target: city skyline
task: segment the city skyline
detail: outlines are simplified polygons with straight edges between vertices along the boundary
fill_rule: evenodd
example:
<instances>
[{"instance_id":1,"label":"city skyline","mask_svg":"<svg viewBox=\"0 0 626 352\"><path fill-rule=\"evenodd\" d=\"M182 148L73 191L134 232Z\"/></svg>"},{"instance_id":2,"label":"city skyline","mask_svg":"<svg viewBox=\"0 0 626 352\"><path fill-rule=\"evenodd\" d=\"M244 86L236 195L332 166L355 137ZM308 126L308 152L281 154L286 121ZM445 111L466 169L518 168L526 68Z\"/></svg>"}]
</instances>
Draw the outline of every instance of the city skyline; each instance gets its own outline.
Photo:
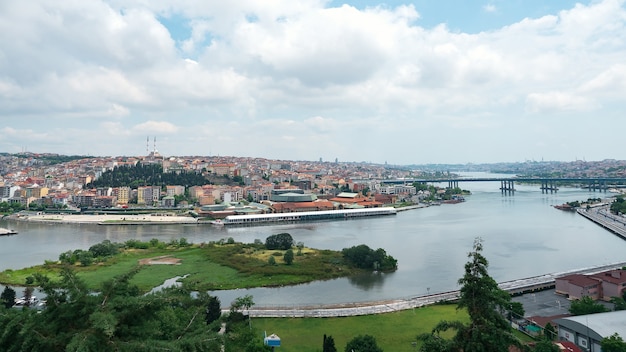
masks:
<instances>
[{"instance_id":1,"label":"city skyline","mask_svg":"<svg viewBox=\"0 0 626 352\"><path fill-rule=\"evenodd\" d=\"M362 161L402 165L437 163L454 164L508 162L624 159L620 152L626 91L626 9L623 0L542 2L493 0L469 4L457 1L367 1L275 0L271 5L260 3L102 1L90 0L53 3L35 1L0 4L0 37L3 43L0 53L0 151L103 156L144 155L155 136L162 155L213 155L258 157L281 160Z\"/></svg>"}]
</instances>

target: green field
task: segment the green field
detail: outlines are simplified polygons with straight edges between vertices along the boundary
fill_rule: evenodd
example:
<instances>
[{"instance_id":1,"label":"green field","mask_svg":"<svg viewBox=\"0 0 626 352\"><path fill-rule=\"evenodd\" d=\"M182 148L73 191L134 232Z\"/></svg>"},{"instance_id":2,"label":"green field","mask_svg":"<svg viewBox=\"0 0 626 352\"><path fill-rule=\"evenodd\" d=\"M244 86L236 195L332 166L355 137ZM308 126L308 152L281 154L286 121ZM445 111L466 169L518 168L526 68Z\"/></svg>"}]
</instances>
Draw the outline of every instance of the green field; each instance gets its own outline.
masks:
<instances>
[{"instance_id":1,"label":"green field","mask_svg":"<svg viewBox=\"0 0 626 352\"><path fill-rule=\"evenodd\" d=\"M162 248L154 247L143 249L125 249L121 253L86 266L77 263L71 266L85 282L90 289L97 290L103 282L117 276L128 273L139 268L131 282L139 287L140 291L146 292L168 279L179 276L186 276L182 281L194 290L215 290L289 285L352 275L361 271L346 264L341 256L342 252L304 248L301 255L296 255L292 265L286 265L283 260L284 251L267 250L261 245L235 243L231 244L209 244ZM35 273L44 274L54 281L63 266L56 261L48 261L44 264L17 270L6 270L0 273L0 284L19 286L25 285L29 277L33 277ZM165 256L180 259L180 263L176 265L138 265L142 259L152 258ZM268 265L268 259L272 255L275 259L276 265Z\"/></svg>"},{"instance_id":2,"label":"green field","mask_svg":"<svg viewBox=\"0 0 626 352\"><path fill-rule=\"evenodd\" d=\"M358 335L368 334L374 336L379 347L386 352L413 352L418 351L421 344L416 337L424 333L430 333L436 324L443 320L451 321L456 320L468 323L469 317L464 310L456 310L456 304L438 304L414 309L382 314L352 317L330 318L252 318L251 325L262 336L265 331L267 335L276 334L281 338L280 352L321 352L324 334L332 336L338 351L343 351L347 343ZM520 332L516 332L516 335L524 344L535 340ZM451 338L455 332L451 331L441 335L447 338Z\"/></svg>"},{"instance_id":3,"label":"green field","mask_svg":"<svg viewBox=\"0 0 626 352\"><path fill-rule=\"evenodd\" d=\"M374 336L379 346L385 351L401 352L417 351L420 345L416 338L418 334L429 333L440 320L459 320L465 322L469 321L468 315L463 311L456 311L456 305L433 305L425 307L391 313L353 317L331 318L285 318L281 319L269 318L252 318L251 322L252 326L263 334L264 331L269 335L273 333L281 338L280 352L314 352L322 350L323 334L332 336L338 351L343 351L347 342L358 335L368 334ZM417 346L413 346L412 342L417 342Z\"/></svg>"}]
</instances>

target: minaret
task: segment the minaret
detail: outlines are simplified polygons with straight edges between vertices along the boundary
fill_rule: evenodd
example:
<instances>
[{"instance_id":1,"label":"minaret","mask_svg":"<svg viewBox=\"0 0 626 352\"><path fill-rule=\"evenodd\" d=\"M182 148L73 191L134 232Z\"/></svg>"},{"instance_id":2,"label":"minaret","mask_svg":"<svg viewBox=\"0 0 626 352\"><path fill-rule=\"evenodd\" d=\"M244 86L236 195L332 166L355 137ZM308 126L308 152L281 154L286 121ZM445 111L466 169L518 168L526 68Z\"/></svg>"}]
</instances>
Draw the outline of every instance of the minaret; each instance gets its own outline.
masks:
<instances>
[{"instance_id":1,"label":"minaret","mask_svg":"<svg viewBox=\"0 0 626 352\"><path fill-rule=\"evenodd\" d=\"M146 155L148 156L150 154L149 149L149 136L147 136L146 143Z\"/></svg>"}]
</instances>

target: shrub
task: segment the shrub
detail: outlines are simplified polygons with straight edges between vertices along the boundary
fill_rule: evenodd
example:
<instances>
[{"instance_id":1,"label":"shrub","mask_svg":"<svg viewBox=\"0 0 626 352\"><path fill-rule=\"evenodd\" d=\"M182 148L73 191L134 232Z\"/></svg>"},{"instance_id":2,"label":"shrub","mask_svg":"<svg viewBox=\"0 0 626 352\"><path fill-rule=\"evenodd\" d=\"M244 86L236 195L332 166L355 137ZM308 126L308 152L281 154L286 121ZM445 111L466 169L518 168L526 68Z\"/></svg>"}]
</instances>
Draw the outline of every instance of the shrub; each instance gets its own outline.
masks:
<instances>
[{"instance_id":1,"label":"shrub","mask_svg":"<svg viewBox=\"0 0 626 352\"><path fill-rule=\"evenodd\" d=\"M267 238L265 244L266 248L271 250L276 249L285 250L290 249L293 245L294 241L291 235L287 233L279 233L281 234L272 235Z\"/></svg>"}]
</instances>

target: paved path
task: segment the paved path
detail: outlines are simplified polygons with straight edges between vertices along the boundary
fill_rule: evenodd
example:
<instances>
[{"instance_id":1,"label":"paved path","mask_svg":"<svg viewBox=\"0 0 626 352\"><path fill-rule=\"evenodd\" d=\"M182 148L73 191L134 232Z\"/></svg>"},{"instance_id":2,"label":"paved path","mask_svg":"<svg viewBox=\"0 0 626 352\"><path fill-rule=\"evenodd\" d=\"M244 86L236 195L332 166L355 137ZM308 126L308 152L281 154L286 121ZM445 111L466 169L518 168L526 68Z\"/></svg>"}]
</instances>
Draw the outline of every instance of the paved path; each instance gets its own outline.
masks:
<instances>
[{"instance_id":1,"label":"paved path","mask_svg":"<svg viewBox=\"0 0 626 352\"><path fill-rule=\"evenodd\" d=\"M446 292L395 300L327 305L305 306L281 306L255 307L249 311L250 317L265 317L282 318L291 317L295 318L312 317L340 317L366 315L386 313L417 308L443 301L452 301L459 298L459 291ZM509 292L524 292L554 286L555 278L574 273L582 273L589 274L624 267L626 262L586 268L544 275L499 283L499 287Z\"/></svg>"}]
</instances>

